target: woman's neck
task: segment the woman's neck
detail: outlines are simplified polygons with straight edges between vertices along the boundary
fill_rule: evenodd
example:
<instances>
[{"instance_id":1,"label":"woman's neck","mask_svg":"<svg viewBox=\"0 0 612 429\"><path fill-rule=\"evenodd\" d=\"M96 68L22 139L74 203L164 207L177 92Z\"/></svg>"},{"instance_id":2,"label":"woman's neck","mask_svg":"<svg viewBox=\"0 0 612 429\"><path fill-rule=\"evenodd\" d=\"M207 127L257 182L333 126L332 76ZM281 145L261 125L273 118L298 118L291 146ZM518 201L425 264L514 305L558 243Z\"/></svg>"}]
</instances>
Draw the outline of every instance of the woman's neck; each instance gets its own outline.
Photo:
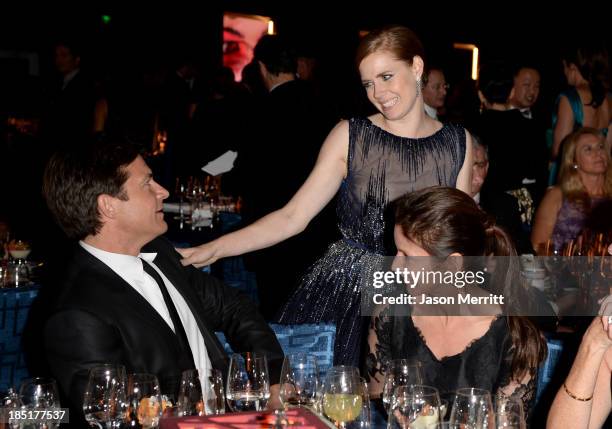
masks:
<instances>
[{"instance_id":1,"label":"woman's neck","mask_svg":"<svg viewBox=\"0 0 612 429\"><path fill-rule=\"evenodd\" d=\"M590 174L581 172L580 175L581 180L587 192L590 197L599 197L605 195L605 176L600 174Z\"/></svg>"}]
</instances>

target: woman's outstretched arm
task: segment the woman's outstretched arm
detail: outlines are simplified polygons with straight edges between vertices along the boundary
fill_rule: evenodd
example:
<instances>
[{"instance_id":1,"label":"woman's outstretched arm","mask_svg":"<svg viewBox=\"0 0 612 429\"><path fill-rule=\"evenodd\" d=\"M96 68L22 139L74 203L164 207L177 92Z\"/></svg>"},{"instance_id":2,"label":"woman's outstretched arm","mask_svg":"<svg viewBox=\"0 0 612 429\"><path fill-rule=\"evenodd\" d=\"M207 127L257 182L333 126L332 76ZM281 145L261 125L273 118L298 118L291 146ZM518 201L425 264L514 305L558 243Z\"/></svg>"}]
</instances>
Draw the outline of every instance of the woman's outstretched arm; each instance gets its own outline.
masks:
<instances>
[{"instance_id":1,"label":"woman's outstretched arm","mask_svg":"<svg viewBox=\"0 0 612 429\"><path fill-rule=\"evenodd\" d=\"M338 190L347 171L347 165L349 134L349 125L347 121L341 121L330 133L323 144L314 168L305 182L285 206L261 218L252 224L235 232L223 236L213 241L196 247L184 249L177 249L183 257L183 265L193 264L198 267L210 264L223 257L239 255L271 246L297 234L304 230L312 218L318 214L333 197ZM277 180L284 180L280 176Z\"/></svg>"}]
</instances>

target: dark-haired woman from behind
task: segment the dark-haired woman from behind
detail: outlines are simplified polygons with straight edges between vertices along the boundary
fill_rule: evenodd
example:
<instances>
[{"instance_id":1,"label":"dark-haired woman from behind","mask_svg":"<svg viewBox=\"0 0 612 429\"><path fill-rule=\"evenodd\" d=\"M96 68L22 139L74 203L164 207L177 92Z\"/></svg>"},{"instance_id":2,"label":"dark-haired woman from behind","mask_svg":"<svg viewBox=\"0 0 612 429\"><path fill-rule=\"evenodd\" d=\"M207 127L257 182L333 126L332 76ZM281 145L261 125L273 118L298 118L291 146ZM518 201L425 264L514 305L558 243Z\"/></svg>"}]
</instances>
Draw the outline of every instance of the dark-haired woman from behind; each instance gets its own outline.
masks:
<instances>
[{"instance_id":1,"label":"dark-haired woman from behind","mask_svg":"<svg viewBox=\"0 0 612 429\"><path fill-rule=\"evenodd\" d=\"M427 257L429 261L459 261L465 271L470 259L464 257L489 255L506 257L495 259L495 271L486 288L466 286L462 289L446 286L451 292L439 290L440 285L430 286L428 292L432 296L470 293L474 296L487 296L491 293L504 295L504 302L484 302L471 312L459 307L443 306L432 307L422 303L418 295L415 304L408 306L380 306L374 311L368 336L369 352L366 362L372 397L381 393L386 367L391 359L408 359L420 362L423 370L423 384L434 386L443 394L467 387L486 389L496 396L513 397L522 400L526 414L535 393L537 367L545 355L546 346L538 330L525 317L510 315L520 314L518 308L522 287L516 279L516 253L511 240L502 229L492 224L488 217L468 195L454 189L442 187L433 187L408 194L396 202L395 240L398 251L396 258L414 262L418 256Z\"/></svg>"}]
</instances>

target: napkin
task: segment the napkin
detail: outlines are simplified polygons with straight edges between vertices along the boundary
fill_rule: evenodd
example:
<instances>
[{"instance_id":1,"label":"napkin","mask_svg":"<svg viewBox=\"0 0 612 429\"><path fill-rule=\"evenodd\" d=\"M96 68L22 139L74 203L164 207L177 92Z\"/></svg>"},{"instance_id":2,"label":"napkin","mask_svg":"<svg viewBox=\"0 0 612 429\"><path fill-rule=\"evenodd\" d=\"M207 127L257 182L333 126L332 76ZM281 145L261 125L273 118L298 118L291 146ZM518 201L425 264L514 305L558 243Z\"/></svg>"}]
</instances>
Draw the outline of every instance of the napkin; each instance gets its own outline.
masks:
<instances>
[{"instance_id":1,"label":"napkin","mask_svg":"<svg viewBox=\"0 0 612 429\"><path fill-rule=\"evenodd\" d=\"M229 150L219 157L202 167L203 171L213 176L217 176L218 175L232 170L235 161L239 153Z\"/></svg>"}]
</instances>

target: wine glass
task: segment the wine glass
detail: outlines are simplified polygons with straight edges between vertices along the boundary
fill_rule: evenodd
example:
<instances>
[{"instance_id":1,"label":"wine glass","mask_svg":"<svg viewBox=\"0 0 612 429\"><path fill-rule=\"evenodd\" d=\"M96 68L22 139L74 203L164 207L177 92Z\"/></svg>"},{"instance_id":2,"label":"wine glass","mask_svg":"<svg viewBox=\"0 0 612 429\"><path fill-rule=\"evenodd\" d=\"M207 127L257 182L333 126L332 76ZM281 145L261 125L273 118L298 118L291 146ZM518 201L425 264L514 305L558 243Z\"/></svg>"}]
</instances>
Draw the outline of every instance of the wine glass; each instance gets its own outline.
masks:
<instances>
[{"instance_id":1,"label":"wine glass","mask_svg":"<svg viewBox=\"0 0 612 429\"><path fill-rule=\"evenodd\" d=\"M31 251L31 246L29 242L19 239L13 239L8 243L8 247L9 253L12 258L19 260L25 260L29 255Z\"/></svg>"},{"instance_id":2,"label":"wine glass","mask_svg":"<svg viewBox=\"0 0 612 429\"><path fill-rule=\"evenodd\" d=\"M319 383L318 378L318 367L314 356L303 353L294 353L285 356L281 372L280 391L280 399L284 406L293 405L312 405L315 401Z\"/></svg>"},{"instance_id":3,"label":"wine glass","mask_svg":"<svg viewBox=\"0 0 612 429\"><path fill-rule=\"evenodd\" d=\"M260 411L264 409L270 396L269 384L268 368L266 356L260 353L246 352L248 353L234 354L231 356L227 381L226 396L229 406L234 412L247 411Z\"/></svg>"},{"instance_id":4,"label":"wine glass","mask_svg":"<svg viewBox=\"0 0 612 429\"><path fill-rule=\"evenodd\" d=\"M504 396L499 393L496 397L496 414L497 428L507 428L526 429L526 423L523 405L521 400L514 398Z\"/></svg>"},{"instance_id":5,"label":"wine glass","mask_svg":"<svg viewBox=\"0 0 612 429\"><path fill-rule=\"evenodd\" d=\"M23 409L30 410L40 410L40 411L60 408L59 397L59 392L57 384L54 379L45 377L35 377L23 381L20 386L19 391L19 398ZM42 422L32 426L35 427L48 428L50 425L57 426L57 423L46 422Z\"/></svg>"},{"instance_id":6,"label":"wine glass","mask_svg":"<svg viewBox=\"0 0 612 429\"><path fill-rule=\"evenodd\" d=\"M322 407L324 415L330 419L335 423L336 427L346 429L347 424L357 419L361 415L363 404L363 388L361 384L361 380L352 367L346 367L345 371L338 369L327 374L323 388Z\"/></svg>"},{"instance_id":7,"label":"wine glass","mask_svg":"<svg viewBox=\"0 0 612 429\"><path fill-rule=\"evenodd\" d=\"M225 414L225 399L222 375L221 371L212 368L207 370L197 369L187 370L182 373L177 407L179 416L196 416Z\"/></svg>"},{"instance_id":8,"label":"wine glass","mask_svg":"<svg viewBox=\"0 0 612 429\"><path fill-rule=\"evenodd\" d=\"M456 426L477 429L490 429L494 428L495 420L495 415L492 404L491 395L487 390L474 388L463 388L457 390L452 407L450 418L450 422Z\"/></svg>"},{"instance_id":9,"label":"wine glass","mask_svg":"<svg viewBox=\"0 0 612 429\"><path fill-rule=\"evenodd\" d=\"M357 418L347 424L347 429L369 429L371 426L371 412L369 394L368 385L366 381L363 377L359 377L360 383L360 394L362 398L362 406L360 414Z\"/></svg>"},{"instance_id":10,"label":"wine glass","mask_svg":"<svg viewBox=\"0 0 612 429\"><path fill-rule=\"evenodd\" d=\"M128 378L128 389L127 393L128 399L128 407L127 420L129 426L136 426L145 429L150 429L157 428L159 424L159 420L162 414L162 397L160 391L159 381L155 375L149 374L135 373L137 374L130 374Z\"/></svg>"},{"instance_id":11,"label":"wine glass","mask_svg":"<svg viewBox=\"0 0 612 429\"><path fill-rule=\"evenodd\" d=\"M410 385L406 386L400 386L396 388L393 394L392 406L389 411L388 424L388 429L395 429L424 428L440 422L441 408L441 404L438 390L433 387L422 385Z\"/></svg>"},{"instance_id":12,"label":"wine glass","mask_svg":"<svg viewBox=\"0 0 612 429\"><path fill-rule=\"evenodd\" d=\"M423 385L422 365L419 362L406 359L391 360L387 366L384 382L382 396L382 400L386 410L388 411L391 405L392 396L397 387L411 385Z\"/></svg>"},{"instance_id":13,"label":"wine glass","mask_svg":"<svg viewBox=\"0 0 612 429\"><path fill-rule=\"evenodd\" d=\"M83 411L87 422L93 427L100 429L106 429L119 428L126 417L125 412L127 407L126 386L126 372L124 366L107 364L90 369L88 380L85 390L83 405Z\"/></svg>"},{"instance_id":14,"label":"wine glass","mask_svg":"<svg viewBox=\"0 0 612 429\"><path fill-rule=\"evenodd\" d=\"M6 282L10 287L17 287L27 285L30 280L30 272L27 260L27 258L31 251L31 247L28 242L21 240L17 240L13 239L8 244L8 249L11 259L7 267Z\"/></svg>"}]
</instances>

